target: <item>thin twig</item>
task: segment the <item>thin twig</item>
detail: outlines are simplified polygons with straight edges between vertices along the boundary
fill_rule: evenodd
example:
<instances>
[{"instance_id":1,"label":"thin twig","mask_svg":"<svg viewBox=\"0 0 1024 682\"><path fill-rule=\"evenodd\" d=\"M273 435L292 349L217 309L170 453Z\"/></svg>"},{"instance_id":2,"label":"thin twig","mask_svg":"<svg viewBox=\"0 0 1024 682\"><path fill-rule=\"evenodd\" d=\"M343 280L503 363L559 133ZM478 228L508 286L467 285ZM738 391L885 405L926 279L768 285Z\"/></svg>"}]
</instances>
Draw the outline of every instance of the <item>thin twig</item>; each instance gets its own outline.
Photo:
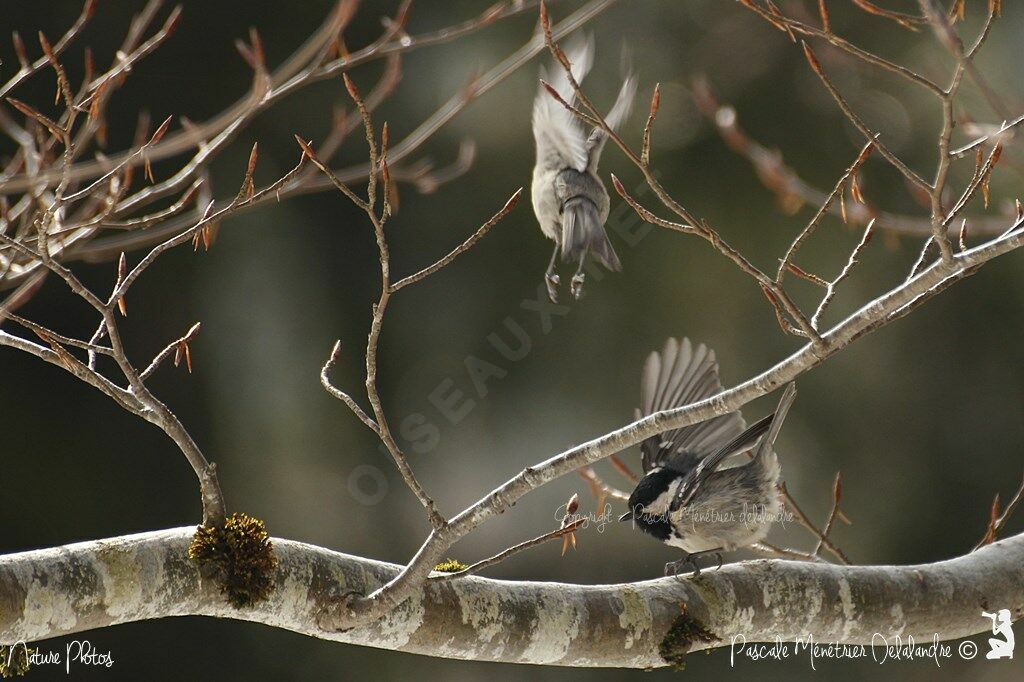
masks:
<instances>
[{"instance_id":1,"label":"thin twig","mask_svg":"<svg viewBox=\"0 0 1024 682\"><path fill-rule=\"evenodd\" d=\"M1024 124L1024 115L1020 115L1012 120L1001 124L996 132L981 136L966 144L949 152L950 157L954 159L959 159L964 157L993 140L999 141L1005 137L1006 133L1014 130L1022 124Z\"/></svg>"},{"instance_id":2,"label":"thin twig","mask_svg":"<svg viewBox=\"0 0 1024 682\"><path fill-rule=\"evenodd\" d=\"M986 544L989 544L997 539L998 535L1006 526L1018 506L1024 498L1024 479L1023 477L1021 483L1011 500L1003 509L1001 514L991 522L990 526L987 530L985 538L974 546L973 550L977 550Z\"/></svg>"},{"instance_id":3,"label":"thin twig","mask_svg":"<svg viewBox=\"0 0 1024 682\"><path fill-rule=\"evenodd\" d=\"M346 404L356 417L375 433L379 435L380 431L375 421L365 413L359 405L346 393L335 387L329 379L329 375L340 355L341 345L340 339L335 344L327 361L322 368L320 375L321 383L325 390L333 396Z\"/></svg>"},{"instance_id":4,"label":"thin twig","mask_svg":"<svg viewBox=\"0 0 1024 682\"><path fill-rule=\"evenodd\" d=\"M824 538L828 537L833 527L839 511L842 492L842 482L841 473L837 471L833 485L833 504L822 532L822 539L819 540L812 553L815 557L819 555L824 543Z\"/></svg>"},{"instance_id":5,"label":"thin twig","mask_svg":"<svg viewBox=\"0 0 1024 682\"><path fill-rule=\"evenodd\" d=\"M610 462L619 474L632 484L636 484L639 480L639 477L616 455L614 455L609 458Z\"/></svg>"},{"instance_id":6,"label":"thin twig","mask_svg":"<svg viewBox=\"0 0 1024 682\"><path fill-rule=\"evenodd\" d=\"M596 501L596 506L599 510L603 507L604 499L608 497L623 501L629 501L630 494L615 487L607 483L597 475L593 468L588 466L580 469L576 472L590 485Z\"/></svg>"},{"instance_id":7,"label":"thin twig","mask_svg":"<svg viewBox=\"0 0 1024 682\"><path fill-rule=\"evenodd\" d=\"M158 367L173 353L179 353L194 339L200 330L201 324L197 321L186 333L186 334L167 345L161 352L157 354L143 372L140 373L140 379L144 381L155 372ZM191 372L191 366L189 362L189 369Z\"/></svg>"},{"instance_id":8,"label":"thin twig","mask_svg":"<svg viewBox=\"0 0 1024 682\"><path fill-rule=\"evenodd\" d=\"M813 534L824 547L828 549L841 564L848 565L851 563L844 553L833 543L821 529L817 528L796 502L789 492L785 483L780 481L779 486L779 491L786 505L793 513L800 524Z\"/></svg>"},{"instance_id":9,"label":"thin twig","mask_svg":"<svg viewBox=\"0 0 1024 682\"><path fill-rule=\"evenodd\" d=\"M782 329L788 333L809 338L818 346L821 341L820 336L782 287L755 266L742 254L723 240L719 234L703 223L691 224L678 223L660 218L644 207L626 191L620 180L612 173L611 178L616 191L634 210L640 218L652 224L686 234L695 234L705 239L713 248L733 262L744 272L753 278L762 290L775 311ZM792 318L796 324L789 323L785 316ZM652 177L646 181L650 184L657 181Z\"/></svg>"},{"instance_id":10,"label":"thin twig","mask_svg":"<svg viewBox=\"0 0 1024 682\"><path fill-rule=\"evenodd\" d=\"M512 210L518 202L524 189L520 187L509 199L504 206L460 245L431 265L394 283L391 288L392 292L398 291L406 286L420 281L447 266L460 255L472 247Z\"/></svg>"},{"instance_id":11,"label":"thin twig","mask_svg":"<svg viewBox=\"0 0 1024 682\"><path fill-rule=\"evenodd\" d=\"M925 88L937 96L942 93L942 88L937 84L903 65L891 61L869 52L830 32L781 15L772 14L751 2L741 2L744 6L779 28L797 34L821 39L835 47L867 63L881 68Z\"/></svg>"},{"instance_id":12,"label":"thin twig","mask_svg":"<svg viewBox=\"0 0 1024 682\"><path fill-rule=\"evenodd\" d=\"M9 311L5 311L4 316L16 322L34 333L48 343L55 341L61 345L70 346L91 352L109 356L113 356L113 349L93 343L83 341L62 335Z\"/></svg>"},{"instance_id":13,"label":"thin twig","mask_svg":"<svg viewBox=\"0 0 1024 682\"><path fill-rule=\"evenodd\" d=\"M517 553L554 539L560 538L577 530L585 523L587 519L577 519L564 527L554 530L508 548L492 556L470 565L466 568L455 572L436 572L430 575L428 580L434 582L440 582L452 580L472 574L501 562Z\"/></svg>"},{"instance_id":14,"label":"thin twig","mask_svg":"<svg viewBox=\"0 0 1024 682\"><path fill-rule=\"evenodd\" d=\"M207 210L201 219L184 231L152 248L148 254L132 269L111 295L111 300L116 300L124 296L127 291L137 278L161 255L168 250L191 240L201 230L209 225L217 222L237 206L242 206L260 201L264 196L271 196L281 187L285 185L297 174L303 169L306 157L302 156L296 166L273 183L255 192L247 198L236 198L230 205L220 210L212 210L212 206L208 206Z\"/></svg>"},{"instance_id":15,"label":"thin twig","mask_svg":"<svg viewBox=\"0 0 1024 682\"><path fill-rule=\"evenodd\" d=\"M867 226L861 239L851 253L847 262L837 277L827 284L826 290L810 322L814 328L818 330L820 317L831 302L839 285L850 273L873 236L874 221L870 221Z\"/></svg>"},{"instance_id":16,"label":"thin twig","mask_svg":"<svg viewBox=\"0 0 1024 682\"><path fill-rule=\"evenodd\" d=\"M803 45L806 57L812 69L833 97L842 111L851 122L862 134L868 142L872 142L882 156L886 158L892 165L912 183L926 191L931 192L932 186L911 169L888 148L879 138L879 134L871 130L855 112L825 72L817 58L809 46L805 42Z\"/></svg>"},{"instance_id":17,"label":"thin twig","mask_svg":"<svg viewBox=\"0 0 1024 682\"><path fill-rule=\"evenodd\" d=\"M54 56L59 56L82 31L94 13L96 5L95 0L85 0L81 11L75 22L53 46L51 51ZM0 98L5 97L27 79L47 66L50 62L46 54L28 65L23 67L8 81L0 87Z\"/></svg>"},{"instance_id":18,"label":"thin twig","mask_svg":"<svg viewBox=\"0 0 1024 682\"><path fill-rule=\"evenodd\" d=\"M794 240L781 260L776 273L776 282L781 284L785 273L791 266L793 257L802 245L813 233L831 207L836 198L841 196L849 182L855 175L874 149L874 141L869 141L862 149L855 160L839 179L816 213ZM818 327L812 317L812 327ZM873 218L869 224L873 224Z\"/></svg>"},{"instance_id":19,"label":"thin twig","mask_svg":"<svg viewBox=\"0 0 1024 682\"><path fill-rule=\"evenodd\" d=\"M914 278L924 267L929 252L934 243L934 237L929 236L925 241L918 256L913 265L906 279L907 283Z\"/></svg>"}]
</instances>

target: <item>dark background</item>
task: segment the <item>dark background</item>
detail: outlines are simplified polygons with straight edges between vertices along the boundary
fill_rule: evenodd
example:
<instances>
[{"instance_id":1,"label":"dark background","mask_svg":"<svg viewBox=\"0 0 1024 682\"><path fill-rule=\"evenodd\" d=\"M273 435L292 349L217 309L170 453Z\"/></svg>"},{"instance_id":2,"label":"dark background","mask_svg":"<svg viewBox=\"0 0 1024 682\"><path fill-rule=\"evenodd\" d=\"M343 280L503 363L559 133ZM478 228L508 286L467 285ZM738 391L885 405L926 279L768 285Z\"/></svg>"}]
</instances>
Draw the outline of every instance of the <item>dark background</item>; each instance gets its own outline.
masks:
<instances>
[{"instance_id":1,"label":"dark background","mask_svg":"<svg viewBox=\"0 0 1024 682\"><path fill-rule=\"evenodd\" d=\"M384 560L406 562L428 531L423 515L366 428L319 387L318 372L336 338L345 343L335 382L361 396L362 349L379 278L371 227L341 195L327 193L270 206L227 221L209 254L179 248L160 260L132 290L123 334L138 365L201 319L192 375L165 366L151 382L218 466L229 506L265 518L272 534ZM545 331L521 301L535 298L549 254L526 198L473 252L444 271L396 296L385 323L380 363L380 387L393 424L417 413L437 429L438 444L411 462L446 514L453 514L529 464L628 422L638 399L638 373L645 356L671 335L688 335L715 348L729 386L767 368L800 346L782 333L756 285L698 239L652 229L633 247L613 234L625 271L589 284L589 295ZM828 514L832 475L844 472L843 508L854 524L837 528L836 539L856 563L924 563L964 553L982 536L993 494L1007 498L1021 481L1024 389L1021 256L1001 258L908 317L864 339L805 376L779 445L787 486L816 520ZM790 216L697 112L688 90L691 77L704 72L723 100L735 104L742 124L815 185L828 189L863 144L810 71L798 46L736 4L711 1L624 0L590 25L600 49L587 88L598 102L610 104L617 86L620 44L632 47L642 91L624 137L638 145L648 96L656 81L664 86L652 157L665 186L760 266L769 271L814 208ZM195 476L167 437L61 371L10 349L0 350L0 553L197 523L200 513ZM613 679L626 674L450 661L334 644L248 623L189 618L132 624L83 635L115 657L115 668L74 674L99 679L308 679L366 677ZM231 44L258 26L273 67L321 21L331 2L187 2L179 32L137 68L111 106L112 147L128 143L137 110L206 120L245 93L250 73ZM529 123L537 65L534 61L476 102L432 140L423 153L445 164L467 136L478 144L478 159L468 175L426 197L403 186L400 209L388 227L394 272L401 276L421 268L462 240L531 178L532 144ZM530 38L536 19L532 13L494 26L464 40L408 54L399 93L375 116L399 139L461 87L473 71L483 72ZM821 47L817 52L849 99L907 162L931 178L939 109L924 93ZM674 553L621 526L580 533L578 550L560 558L556 543L527 552L487 572L490 576L599 583L656 577ZM216 196L234 195L253 139L260 142L259 182L270 182L298 160L292 133L323 140L334 103L348 103L339 79L307 89L261 116L214 166ZM588 511L594 504L581 480L570 475L542 489L453 549L467 562L554 527L556 508L577 491ZM951 63L927 31L915 35L834 2L833 28L868 48L901 59L944 84ZM834 303L830 321L902 280L921 241L878 237ZM1005 2L1005 14L978 64L1016 112L1024 99L1021 7ZM910 678L1012 679L1021 663L969 663L917 664L819 662L818 673L853 680L869 672ZM0 28L56 38L78 13L78 2L4 2ZM74 81L87 43L107 64L139 2L106 2L66 60ZM51 281L23 312L66 333L87 336L95 323L83 304ZM730 671L728 649L689 658L687 674L797 679L814 676L808 661L746 663ZM798 262L831 278L841 268L860 233L829 217ZM861 176L869 200L892 211L925 215L892 171L872 159ZM481 13L487 2L415 2L409 27L414 35ZM1020 193L1022 154L1011 145L992 183L994 213ZM345 37L352 49L380 35L379 17L398 3L366 2ZM476 404L457 425L448 421L427 397L445 381ZM531 352L516 363L503 359L486 339L494 332L511 344L508 317L528 332ZM471 355L505 370L480 396L465 369ZM637 188L639 173L609 146L602 168ZM42 107L53 100L49 71L15 94ZM88 283L106 290L115 276L114 263L76 267ZM998 122L968 82L965 111L982 122ZM793 527L774 531L769 540L808 549L812 538ZM339 166L365 160L365 147L356 134L343 146ZM819 292L794 279L790 288L811 311ZM968 2L968 34L978 28L985 2ZM377 63L352 74L365 91L376 77ZM4 44L0 76L8 77L17 61ZM967 160L953 174L956 189L971 175ZM747 406L748 420L771 409L766 401ZM551 10L560 18L580 3L559 1ZM606 463L601 475L625 487ZM630 217L624 229L645 231Z\"/></svg>"}]
</instances>

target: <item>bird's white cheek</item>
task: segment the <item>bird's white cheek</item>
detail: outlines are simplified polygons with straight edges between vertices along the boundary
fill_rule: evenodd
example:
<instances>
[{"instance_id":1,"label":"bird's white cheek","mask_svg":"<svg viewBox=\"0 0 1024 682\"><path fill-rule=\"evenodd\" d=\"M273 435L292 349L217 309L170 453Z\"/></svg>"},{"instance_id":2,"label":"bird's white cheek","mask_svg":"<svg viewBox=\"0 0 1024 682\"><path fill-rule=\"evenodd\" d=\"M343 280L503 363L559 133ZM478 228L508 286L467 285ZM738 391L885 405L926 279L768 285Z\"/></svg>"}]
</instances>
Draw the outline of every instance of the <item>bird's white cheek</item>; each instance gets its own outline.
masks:
<instances>
[{"instance_id":1,"label":"bird's white cheek","mask_svg":"<svg viewBox=\"0 0 1024 682\"><path fill-rule=\"evenodd\" d=\"M645 507L644 511L651 515L662 516L668 513L672 501L678 488L678 483L673 483L668 490L662 493L651 503Z\"/></svg>"}]
</instances>

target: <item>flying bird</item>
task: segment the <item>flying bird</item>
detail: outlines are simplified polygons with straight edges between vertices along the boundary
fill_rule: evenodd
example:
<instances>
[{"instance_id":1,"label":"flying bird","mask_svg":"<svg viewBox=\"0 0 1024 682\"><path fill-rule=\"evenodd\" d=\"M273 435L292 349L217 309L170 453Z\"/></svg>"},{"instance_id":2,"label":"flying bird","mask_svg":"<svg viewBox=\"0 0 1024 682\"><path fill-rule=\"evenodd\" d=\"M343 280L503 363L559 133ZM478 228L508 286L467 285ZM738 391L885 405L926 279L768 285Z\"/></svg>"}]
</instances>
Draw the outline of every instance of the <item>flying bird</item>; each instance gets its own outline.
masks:
<instances>
[{"instance_id":1,"label":"flying bird","mask_svg":"<svg viewBox=\"0 0 1024 682\"><path fill-rule=\"evenodd\" d=\"M583 271L588 253L612 272L621 270L621 263L605 231L610 204L608 192L597 174L599 159L609 135L601 126L587 131L581 121L549 92L542 84L535 98L532 120L536 154L531 191L534 210L542 231L555 245L545 277L548 293L553 302L557 302L560 279L555 270L559 253L563 261L577 264L570 286L571 295L577 299L582 295L585 276ZM565 53L571 65L571 72L577 84L581 83L593 65L594 39L589 35L569 43ZM616 100L605 120L611 130L616 130L630 113L637 86L636 75L630 72L623 82ZM541 66L541 79L567 103L575 106L577 99L569 79L561 65L555 64L551 75Z\"/></svg>"}]
</instances>

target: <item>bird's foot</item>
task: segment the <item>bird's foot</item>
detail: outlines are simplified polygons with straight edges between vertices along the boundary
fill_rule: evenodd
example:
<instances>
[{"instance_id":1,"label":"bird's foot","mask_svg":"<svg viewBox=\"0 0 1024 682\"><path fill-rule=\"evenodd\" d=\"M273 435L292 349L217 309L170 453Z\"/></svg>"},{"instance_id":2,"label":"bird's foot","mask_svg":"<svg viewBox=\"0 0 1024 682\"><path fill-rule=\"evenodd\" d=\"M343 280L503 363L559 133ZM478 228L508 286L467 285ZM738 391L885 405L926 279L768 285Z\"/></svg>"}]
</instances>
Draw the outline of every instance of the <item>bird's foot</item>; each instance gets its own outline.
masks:
<instances>
[{"instance_id":1,"label":"bird's foot","mask_svg":"<svg viewBox=\"0 0 1024 682\"><path fill-rule=\"evenodd\" d=\"M558 287L560 283L560 278L558 274L548 272L545 276L545 281L549 297L552 303L558 303Z\"/></svg>"},{"instance_id":2,"label":"bird's foot","mask_svg":"<svg viewBox=\"0 0 1024 682\"><path fill-rule=\"evenodd\" d=\"M677 561L669 562L665 564L665 576L678 576L685 567L693 570L690 577L695 578L700 576L701 570L695 559L704 555L711 555L717 558L717 563L716 570L721 568L723 561L722 559L721 548L718 548L689 554Z\"/></svg>"},{"instance_id":3,"label":"bird's foot","mask_svg":"<svg viewBox=\"0 0 1024 682\"><path fill-rule=\"evenodd\" d=\"M676 577L685 569L692 569L691 577L698 577L700 574L700 567L688 556L676 561L668 562L665 564L664 575L669 576Z\"/></svg>"},{"instance_id":4,"label":"bird's foot","mask_svg":"<svg viewBox=\"0 0 1024 682\"><path fill-rule=\"evenodd\" d=\"M583 287L585 276L583 272L577 272L572 278L570 286L571 293L574 299L579 300L583 295Z\"/></svg>"}]
</instances>

